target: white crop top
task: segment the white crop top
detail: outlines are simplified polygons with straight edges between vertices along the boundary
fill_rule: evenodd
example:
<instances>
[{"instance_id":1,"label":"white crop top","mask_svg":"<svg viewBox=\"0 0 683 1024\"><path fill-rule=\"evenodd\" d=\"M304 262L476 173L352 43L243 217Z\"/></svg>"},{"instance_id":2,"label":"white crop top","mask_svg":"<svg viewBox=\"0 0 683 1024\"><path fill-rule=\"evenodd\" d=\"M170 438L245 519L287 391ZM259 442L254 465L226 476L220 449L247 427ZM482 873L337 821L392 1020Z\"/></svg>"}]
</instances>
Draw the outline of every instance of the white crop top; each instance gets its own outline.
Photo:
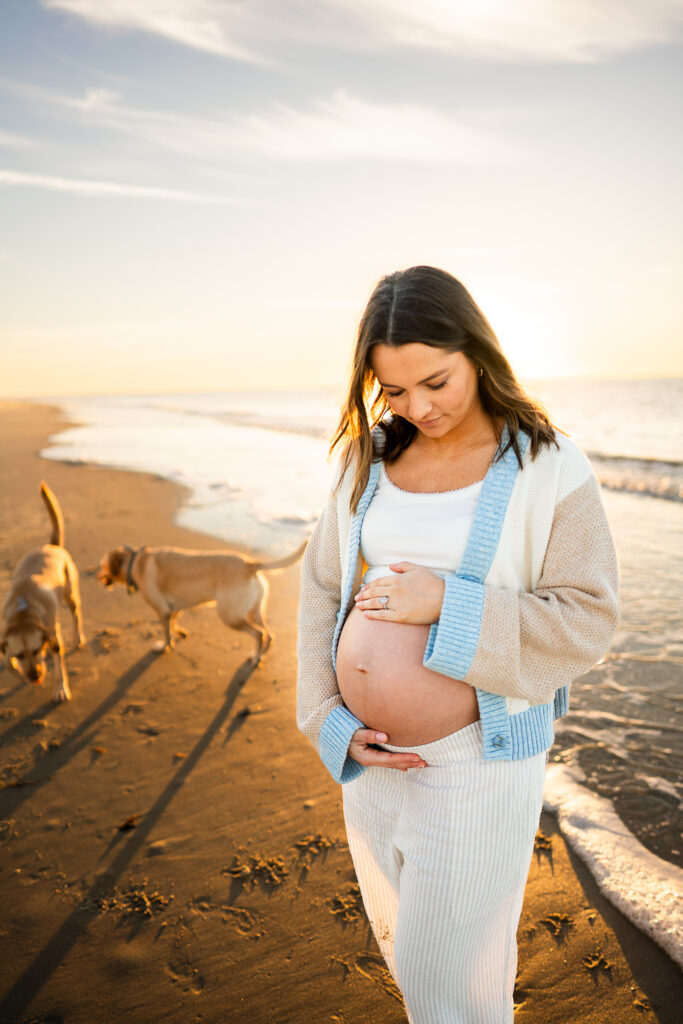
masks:
<instances>
[{"instance_id":1,"label":"white crop top","mask_svg":"<svg viewBox=\"0 0 683 1024\"><path fill-rule=\"evenodd\" d=\"M389 564L401 561L409 561L425 567L444 577L456 571L464 553L483 481L453 491L420 493L404 491L391 482L382 463L378 484L364 518L361 534L360 551L368 567L363 578L366 583L382 576L391 575Z\"/></svg>"}]
</instances>

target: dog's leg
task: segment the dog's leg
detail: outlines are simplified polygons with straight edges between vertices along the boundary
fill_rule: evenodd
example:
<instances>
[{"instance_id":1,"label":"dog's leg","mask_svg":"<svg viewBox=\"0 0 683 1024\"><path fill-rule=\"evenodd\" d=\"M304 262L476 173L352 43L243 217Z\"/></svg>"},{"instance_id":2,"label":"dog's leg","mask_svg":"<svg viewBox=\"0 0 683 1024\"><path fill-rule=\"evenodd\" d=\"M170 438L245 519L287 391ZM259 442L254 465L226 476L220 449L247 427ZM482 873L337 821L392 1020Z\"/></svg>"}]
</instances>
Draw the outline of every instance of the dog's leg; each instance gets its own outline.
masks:
<instances>
[{"instance_id":1,"label":"dog's leg","mask_svg":"<svg viewBox=\"0 0 683 1024\"><path fill-rule=\"evenodd\" d=\"M265 652L270 644L271 639L266 630L259 627L259 626L246 621L239 624L230 623L231 626L241 632L247 633L255 638L256 642L256 649L255 653L250 660L254 666L258 665L262 656Z\"/></svg>"},{"instance_id":2,"label":"dog's leg","mask_svg":"<svg viewBox=\"0 0 683 1024\"><path fill-rule=\"evenodd\" d=\"M257 637L257 649L255 655L255 663L259 662L261 658L269 648L272 642L272 636L269 632L263 617L263 605L266 599L265 594L261 605L253 608L246 614L247 622L250 627L249 632L254 631Z\"/></svg>"},{"instance_id":3,"label":"dog's leg","mask_svg":"<svg viewBox=\"0 0 683 1024\"><path fill-rule=\"evenodd\" d=\"M252 608L247 612L246 619L251 626L261 634L256 654L257 663L270 646L272 641L272 636L268 629L265 618L265 612L269 591L268 581L260 572L257 576L257 580L260 585L260 593Z\"/></svg>"},{"instance_id":4,"label":"dog's leg","mask_svg":"<svg viewBox=\"0 0 683 1024\"><path fill-rule=\"evenodd\" d=\"M188 635L186 630L177 624L177 620L178 612L172 612L170 618L170 631L176 635L184 638Z\"/></svg>"},{"instance_id":5,"label":"dog's leg","mask_svg":"<svg viewBox=\"0 0 683 1024\"><path fill-rule=\"evenodd\" d=\"M66 603L72 613L78 648L82 648L86 643L85 635L83 631L80 594L78 574L75 566L67 564L66 573L66 585L64 594Z\"/></svg>"},{"instance_id":6,"label":"dog's leg","mask_svg":"<svg viewBox=\"0 0 683 1024\"><path fill-rule=\"evenodd\" d=\"M217 610L220 618L226 625L236 630L253 636L256 641L256 650L254 655L250 660L255 667L271 643L271 637L265 625L263 611L268 595L268 584L266 579L261 573L257 573L250 582L250 590L247 598L252 601L252 605L245 612L244 605L238 614L232 606L228 595L226 600L223 594L217 593Z\"/></svg>"},{"instance_id":7,"label":"dog's leg","mask_svg":"<svg viewBox=\"0 0 683 1024\"><path fill-rule=\"evenodd\" d=\"M157 608L157 613L164 632L164 641L159 641L154 644L154 650L160 653L173 649L173 636L171 630L172 613L168 610L164 610Z\"/></svg>"},{"instance_id":8,"label":"dog's leg","mask_svg":"<svg viewBox=\"0 0 683 1024\"><path fill-rule=\"evenodd\" d=\"M60 625L56 622L54 628L54 634L50 644L51 652L56 674L56 687L53 693L53 701L56 703L67 701L71 699L71 694L64 656L64 648L62 635Z\"/></svg>"}]
</instances>

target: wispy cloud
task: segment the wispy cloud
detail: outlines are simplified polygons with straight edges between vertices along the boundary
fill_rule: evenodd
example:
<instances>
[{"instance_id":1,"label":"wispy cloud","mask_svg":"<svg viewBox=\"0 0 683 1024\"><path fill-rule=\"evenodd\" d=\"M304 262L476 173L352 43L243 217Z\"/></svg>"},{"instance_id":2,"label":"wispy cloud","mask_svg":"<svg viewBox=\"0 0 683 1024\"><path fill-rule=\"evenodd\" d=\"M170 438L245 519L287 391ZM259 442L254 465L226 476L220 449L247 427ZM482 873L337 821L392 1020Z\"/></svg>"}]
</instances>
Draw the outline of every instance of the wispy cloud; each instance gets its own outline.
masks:
<instances>
[{"instance_id":1,"label":"wispy cloud","mask_svg":"<svg viewBox=\"0 0 683 1024\"><path fill-rule=\"evenodd\" d=\"M105 28L136 30L161 36L174 42L221 56L248 61L261 61L258 52L237 41L237 35L248 36L257 28L253 14L248 9L254 5L246 3L236 4L219 0L126 0L40 0L47 9L58 9L81 17L95 25ZM259 11L258 23L262 16Z\"/></svg>"},{"instance_id":2,"label":"wispy cloud","mask_svg":"<svg viewBox=\"0 0 683 1024\"><path fill-rule=\"evenodd\" d=\"M66 178L28 173L7 169L0 169L0 186L17 186L72 193L92 197L122 197L205 204L232 205L242 205L241 201L225 197L165 188L144 186L96 180Z\"/></svg>"},{"instance_id":3,"label":"wispy cloud","mask_svg":"<svg viewBox=\"0 0 683 1024\"><path fill-rule=\"evenodd\" d=\"M380 50L388 48L433 49L455 54L493 59L578 61L599 60L611 55L679 38L683 27L683 0L515 0L399 0L327 0L306 4L291 0L160 0L40 0L45 7L81 17L96 26L152 33L177 43L230 58L255 61L280 50L292 39L342 48Z\"/></svg>"},{"instance_id":4,"label":"wispy cloud","mask_svg":"<svg viewBox=\"0 0 683 1024\"><path fill-rule=\"evenodd\" d=\"M328 162L367 159L439 164L482 164L520 159L520 148L499 129L488 129L417 103L381 104L340 90L301 109L278 102L255 114L227 114L222 120L189 116L127 104L121 95L108 89L88 89L82 96L61 94L28 84L0 80L0 85L43 105L57 106L86 123L134 136L145 143L208 160L225 161L239 156L263 158L283 162Z\"/></svg>"},{"instance_id":5,"label":"wispy cloud","mask_svg":"<svg viewBox=\"0 0 683 1024\"><path fill-rule=\"evenodd\" d=\"M312 109L299 110L280 104L268 113L243 117L236 122L234 138L240 146L272 159L315 161L354 159L358 157L426 163L479 163L511 158L514 152L512 145L501 138L422 105L406 103L392 105L375 103L339 90L328 99L319 101Z\"/></svg>"},{"instance_id":6,"label":"wispy cloud","mask_svg":"<svg viewBox=\"0 0 683 1024\"><path fill-rule=\"evenodd\" d=\"M37 145L36 141L27 137L4 131L0 128L0 147L9 148L19 148L32 147Z\"/></svg>"}]
</instances>

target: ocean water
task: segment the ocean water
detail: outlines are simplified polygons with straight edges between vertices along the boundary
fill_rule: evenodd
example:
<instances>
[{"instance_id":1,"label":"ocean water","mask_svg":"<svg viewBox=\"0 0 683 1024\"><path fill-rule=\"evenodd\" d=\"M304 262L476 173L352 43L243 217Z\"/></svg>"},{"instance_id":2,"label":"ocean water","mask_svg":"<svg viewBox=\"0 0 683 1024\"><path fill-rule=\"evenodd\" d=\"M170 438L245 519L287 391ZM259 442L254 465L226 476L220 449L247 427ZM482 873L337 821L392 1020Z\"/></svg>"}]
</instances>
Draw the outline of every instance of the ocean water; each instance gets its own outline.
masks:
<instances>
[{"instance_id":1,"label":"ocean water","mask_svg":"<svg viewBox=\"0 0 683 1024\"><path fill-rule=\"evenodd\" d=\"M611 651L599 665L573 684L570 714L558 722L551 761L564 771L561 792L577 806L589 806L569 791L569 782L601 799L589 803L597 816L604 805L615 810L634 838L634 857L641 843L652 855L632 918L644 928L670 918L662 893L671 894L671 871L683 866L683 636L680 629L683 600L683 379L640 381L564 380L528 381L527 390L546 406L555 425L573 437L589 456L599 478L621 565L621 624ZM187 487L187 498L178 516L181 524L273 556L294 548L311 530L325 500L330 474L326 461L327 439L338 417L339 393L323 390L57 399L73 424L51 439L43 457L158 473ZM627 882L610 853L609 831L593 820L591 836L602 836L605 889L627 898ZM673 956L671 936L654 935ZM558 785L554 786L553 807L558 807ZM661 878L651 865L662 864Z\"/></svg>"}]
</instances>

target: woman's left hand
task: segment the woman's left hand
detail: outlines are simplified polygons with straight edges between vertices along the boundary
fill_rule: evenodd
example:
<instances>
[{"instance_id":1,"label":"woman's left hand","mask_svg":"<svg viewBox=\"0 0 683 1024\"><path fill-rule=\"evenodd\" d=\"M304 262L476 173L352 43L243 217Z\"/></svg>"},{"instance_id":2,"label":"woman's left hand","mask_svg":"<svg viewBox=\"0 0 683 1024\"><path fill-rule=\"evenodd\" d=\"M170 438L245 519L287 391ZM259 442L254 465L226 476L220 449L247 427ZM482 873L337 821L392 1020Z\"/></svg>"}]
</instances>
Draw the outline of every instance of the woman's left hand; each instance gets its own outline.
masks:
<instances>
[{"instance_id":1,"label":"woman's left hand","mask_svg":"<svg viewBox=\"0 0 683 1024\"><path fill-rule=\"evenodd\" d=\"M444 579L426 568L407 561L389 565L394 575L379 578L367 585L362 586L355 598L356 605L367 618L417 624L431 624L437 622L441 612L444 590Z\"/></svg>"}]
</instances>

